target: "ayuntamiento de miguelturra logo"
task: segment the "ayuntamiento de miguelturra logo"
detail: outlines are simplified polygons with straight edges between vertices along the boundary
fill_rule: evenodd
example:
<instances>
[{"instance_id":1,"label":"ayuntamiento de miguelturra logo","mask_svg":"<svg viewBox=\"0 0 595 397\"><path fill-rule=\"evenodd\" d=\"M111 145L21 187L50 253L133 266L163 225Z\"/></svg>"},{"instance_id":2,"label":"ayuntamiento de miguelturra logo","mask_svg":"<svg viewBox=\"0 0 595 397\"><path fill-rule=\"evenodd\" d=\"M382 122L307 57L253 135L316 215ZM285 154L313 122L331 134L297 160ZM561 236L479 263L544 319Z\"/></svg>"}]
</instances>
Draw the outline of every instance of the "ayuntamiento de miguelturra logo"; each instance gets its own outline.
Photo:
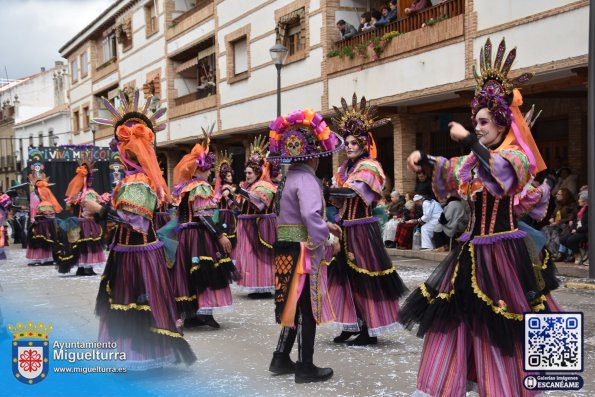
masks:
<instances>
[{"instance_id":1,"label":"ayuntamiento de miguelturra logo","mask_svg":"<svg viewBox=\"0 0 595 397\"><path fill-rule=\"evenodd\" d=\"M25 384L35 384L40 382L46 378L49 370L49 334L53 328L52 324L46 325L40 321L37 325L30 320L25 326L20 321L14 327L11 323L7 326L12 334L12 371L16 379Z\"/></svg>"}]
</instances>

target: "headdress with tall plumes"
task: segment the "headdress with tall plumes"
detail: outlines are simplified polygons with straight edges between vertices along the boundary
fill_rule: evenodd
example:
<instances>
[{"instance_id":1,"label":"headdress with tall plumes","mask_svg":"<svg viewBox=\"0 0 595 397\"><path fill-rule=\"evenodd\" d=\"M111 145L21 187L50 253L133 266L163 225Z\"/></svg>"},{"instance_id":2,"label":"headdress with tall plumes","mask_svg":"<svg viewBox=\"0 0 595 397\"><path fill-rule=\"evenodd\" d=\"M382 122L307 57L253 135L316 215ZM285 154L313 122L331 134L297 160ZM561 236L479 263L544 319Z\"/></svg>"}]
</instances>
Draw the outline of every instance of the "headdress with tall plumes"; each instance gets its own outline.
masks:
<instances>
[{"instance_id":1,"label":"headdress with tall plumes","mask_svg":"<svg viewBox=\"0 0 595 397\"><path fill-rule=\"evenodd\" d=\"M161 201L171 201L168 187L158 163L153 145L155 138L154 133L164 129L165 125L157 120L166 113L166 108L160 108L158 103L153 110L149 108L154 102L152 97L147 98L143 106L139 106L140 92L135 88L131 96L132 100L129 102L125 94L120 92L117 98L118 104L114 105L105 98L101 98L102 102L112 115L112 119L94 118L95 123L112 126L115 131L115 145L120 155L121 160L127 169L145 173L151 186L156 192Z\"/></svg>"},{"instance_id":2,"label":"headdress with tall plumes","mask_svg":"<svg viewBox=\"0 0 595 397\"><path fill-rule=\"evenodd\" d=\"M223 151L217 153L216 157L217 159L215 167L215 171L217 176L224 180L228 172L234 175L234 171L232 167L233 161L232 157L227 151Z\"/></svg>"},{"instance_id":3,"label":"headdress with tall plumes","mask_svg":"<svg viewBox=\"0 0 595 397\"><path fill-rule=\"evenodd\" d=\"M215 186L214 191L218 198L221 193L221 187L225 182L226 174L231 173L233 177L234 173L232 166L233 160L231 155L229 155L227 151L217 152L216 158L215 169Z\"/></svg>"},{"instance_id":4,"label":"headdress with tall plumes","mask_svg":"<svg viewBox=\"0 0 595 397\"><path fill-rule=\"evenodd\" d=\"M215 154L209 151L210 138L214 130L214 124L212 124L208 130L202 129L203 139L201 143L197 143L190 152L184 156L176 166L174 170L174 184L177 185L191 180L198 168L201 171L207 171L211 169L215 160Z\"/></svg>"},{"instance_id":5,"label":"headdress with tall plumes","mask_svg":"<svg viewBox=\"0 0 595 397\"><path fill-rule=\"evenodd\" d=\"M268 159L272 161L295 162L331 155L342 148L342 140L329 127L324 120L322 115L308 108L301 110L297 110L285 116L280 116L269 124L270 130L269 137L270 151ZM273 171L271 167L271 177L273 177Z\"/></svg>"},{"instance_id":6,"label":"headdress with tall plumes","mask_svg":"<svg viewBox=\"0 0 595 397\"><path fill-rule=\"evenodd\" d=\"M390 119L384 119L376 120L377 107L373 106L368 106L366 99L362 97L358 107L357 95L354 93L352 99L352 106L350 110L345 98L341 98L342 109L333 106L336 113L336 117L332 119L338 133L344 138L351 136L355 137L358 141L368 152L372 158L376 158L376 149L374 140L371 132L373 129L388 123Z\"/></svg>"},{"instance_id":7,"label":"headdress with tall plumes","mask_svg":"<svg viewBox=\"0 0 595 397\"><path fill-rule=\"evenodd\" d=\"M130 127L135 124L141 124L145 126L155 133L166 128L166 124L158 120L166 113L167 109L159 107L156 97L151 96L147 98L143 104L140 103L140 94L139 90L135 88L132 93L132 97L130 101L124 92L121 90L114 100L114 105L106 98L102 97L101 102L111 114L111 119L103 118L95 118L92 120L98 124L110 126L114 128L114 133L116 133L119 126L124 125ZM150 106L155 103L158 106Z\"/></svg>"},{"instance_id":8,"label":"headdress with tall plumes","mask_svg":"<svg viewBox=\"0 0 595 397\"><path fill-rule=\"evenodd\" d=\"M252 168L258 177L262 177L266 170L266 176L268 179L268 164L266 160L266 156L268 145L265 137L260 135L255 137L254 142L250 144L250 154L246 162L245 167L249 167Z\"/></svg>"},{"instance_id":9,"label":"headdress with tall plumes","mask_svg":"<svg viewBox=\"0 0 595 397\"><path fill-rule=\"evenodd\" d=\"M506 49L505 38L500 43L492 64L492 44L489 37L480 51L479 74L475 65L473 65L474 76L477 84L475 91L475 96L471 104L472 112L472 124L476 124L476 115L482 108L487 108L498 126L506 128L508 132L503 142L497 150L508 147L512 145L520 147L528 157L530 165L530 171L533 176L546 168L545 164L533 139L530 129L519 108L523 103L521 94L518 88L533 77L533 73L524 73L512 80L508 76L516 56L516 48L512 49L505 58Z\"/></svg>"},{"instance_id":10,"label":"headdress with tall plumes","mask_svg":"<svg viewBox=\"0 0 595 397\"><path fill-rule=\"evenodd\" d=\"M79 166L76 168L75 175L71 181L68 186L65 194L67 202L72 203L77 200L79 193L88 187L92 186L92 174L98 170L93 168L94 163L89 160L83 160L79 162Z\"/></svg>"}]
</instances>

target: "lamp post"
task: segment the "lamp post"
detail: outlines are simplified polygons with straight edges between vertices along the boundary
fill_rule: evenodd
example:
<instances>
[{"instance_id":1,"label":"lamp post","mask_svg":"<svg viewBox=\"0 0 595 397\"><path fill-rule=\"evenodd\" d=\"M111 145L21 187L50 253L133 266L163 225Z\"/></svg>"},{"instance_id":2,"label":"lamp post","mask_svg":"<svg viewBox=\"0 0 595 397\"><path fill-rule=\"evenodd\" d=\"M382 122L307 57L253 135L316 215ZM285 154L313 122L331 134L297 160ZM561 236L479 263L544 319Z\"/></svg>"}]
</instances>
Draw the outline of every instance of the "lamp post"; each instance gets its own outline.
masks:
<instances>
[{"instance_id":1,"label":"lamp post","mask_svg":"<svg viewBox=\"0 0 595 397\"><path fill-rule=\"evenodd\" d=\"M92 141L93 147L95 147L96 139L95 141L96 126L97 125L93 124L91 126L92 137Z\"/></svg>"},{"instance_id":2,"label":"lamp post","mask_svg":"<svg viewBox=\"0 0 595 397\"><path fill-rule=\"evenodd\" d=\"M277 42L274 46L270 48L269 52L272 60L277 70L277 117L281 116L281 69L283 66L288 54L288 48Z\"/></svg>"}]
</instances>

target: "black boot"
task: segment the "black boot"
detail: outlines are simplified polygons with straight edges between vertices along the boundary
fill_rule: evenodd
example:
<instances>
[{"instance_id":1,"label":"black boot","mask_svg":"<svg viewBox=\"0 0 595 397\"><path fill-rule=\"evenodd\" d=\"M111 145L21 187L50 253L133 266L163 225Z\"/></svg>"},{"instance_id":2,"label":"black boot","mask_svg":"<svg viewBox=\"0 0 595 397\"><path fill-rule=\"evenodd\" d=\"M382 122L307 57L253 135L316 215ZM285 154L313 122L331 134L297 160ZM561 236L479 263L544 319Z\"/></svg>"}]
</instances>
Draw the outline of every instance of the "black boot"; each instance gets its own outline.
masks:
<instances>
[{"instance_id":1,"label":"black boot","mask_svg":"<svg viewBox=\"0 0 595 397\"><path fill-rule=\"evenodd\" d=\"M198 317L193 317L191 318L186 318L184 321L184 328L192 328L200 326L206 325L204 321Z\"/></svg>"},{"instance_id":2,"label":"black boot","mask_svg":"<svg viewBox=\"0 0 595 397\"><path fill-rule=\"evenodd\" d=\"M343 343L353 336L359 334L359 332L346 331L342 331L342 333L338 336L333 339L333 342L336 343Z\"/></svg>"},{"instance_id":3,"label":"black boot","mask_svg":"<svg viewBox=\"0 0 595 397\"><path fill-rule=\"evenodd\" d=\"M272 298L272 293L268 292L256 292L254 293L249 293L248 296L249 298L254 299L267 299Z\"/></svg>"},{"instance_id":4,"label":"black boot","mask_svg":"<svg viewBox=\"0 0 595 397\"><path fill-rule=\"evenodd\" d=\"M271 362L268 370L276 375L280 375L294 373L296 372L296 364L291 359L289 353L279 352L275 351L273 354L273 358Z\"/></svg>"},{"instance_id":5,"label":"black boot","mask_svg":"<svg viewBox=\"0 0 595 397\"><path fill-rule=\"evenodd\" d=\"M297 383L302 383L319 382L324 381L330 379L333 375L333 370L330 368L320 368L316 366L312 363L306 363L296 362L295 381Z\"/></svg>"},{"instance_id":6,"label":"black boot","mask_svg":"<svg viewBox=\"0 0 595 397\"><path fill-rule=\"evenodd\" d=\"M85 273L85 269L82 267L78 267L75 276L83 276L87 275Z\"/></svg>"},{"instance_id":7,"label":"black boot","mask_svg":"<svg viewBox=\"0 0 595 397\"><path fill-rule=\"evenodd\" d=\"M373 345L377 344L377 337L370 337L368 333L368 330L366 326L363 326L361 331L357 338L356 338L352 341L348 342L349 347L350 346L362 346Z\"/></svg>"},{"instance_id":8,"label":"black boot","mask_svg":"<svg viewBox=\"0 0 595 397\"><path fill-rule=\"evenodd\" d=\"M216 321L212 315L198 315L197 318L201 320L204 324L216 329L218 329L220 328L220 324Z\"/></svg>"},{"instance_id":9,"label":"black boot","mask_svg":"<svg viewBox=\"0 0 595 397\"><path fill-rule=\"evenodd\" d=\"M98 274L94 272L93 268L85 268L84 271L84 275L87 276L93 276Z\"/></svg>"}]
</instances>

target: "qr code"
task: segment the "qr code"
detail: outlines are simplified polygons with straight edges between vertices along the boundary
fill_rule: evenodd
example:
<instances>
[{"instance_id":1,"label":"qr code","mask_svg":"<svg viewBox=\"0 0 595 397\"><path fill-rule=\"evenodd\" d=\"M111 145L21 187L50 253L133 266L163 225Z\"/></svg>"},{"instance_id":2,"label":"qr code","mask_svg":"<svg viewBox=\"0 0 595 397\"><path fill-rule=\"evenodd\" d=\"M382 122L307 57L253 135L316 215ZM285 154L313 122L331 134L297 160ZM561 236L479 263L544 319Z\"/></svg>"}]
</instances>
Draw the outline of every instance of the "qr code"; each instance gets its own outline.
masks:
<instances>
[{"instance_id":1,"label":"qr code","mask_svg":"<svg viewBox=\"0 0 595 397\"><path fill-rule=\"evenodd\" d=\"M583 313L532 313L524 315L524 327L525 331L524 346L524 371L583 371L583 337L582 333L583 325Z\"/></svg>"}]
</instances>

